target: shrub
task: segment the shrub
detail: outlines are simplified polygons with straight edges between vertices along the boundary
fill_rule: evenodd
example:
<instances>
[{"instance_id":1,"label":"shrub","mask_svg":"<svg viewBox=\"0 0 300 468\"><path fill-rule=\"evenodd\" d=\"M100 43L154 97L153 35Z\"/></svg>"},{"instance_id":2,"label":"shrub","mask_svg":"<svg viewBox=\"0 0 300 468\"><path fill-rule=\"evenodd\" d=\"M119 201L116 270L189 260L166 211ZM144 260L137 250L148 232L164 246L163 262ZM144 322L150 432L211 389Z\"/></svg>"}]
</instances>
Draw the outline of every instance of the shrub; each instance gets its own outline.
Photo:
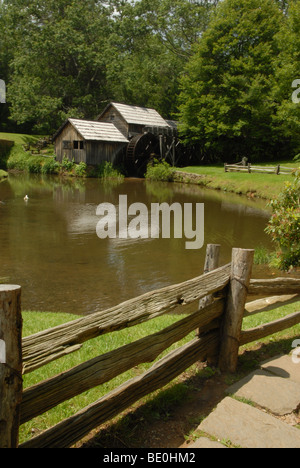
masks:
<instances>
[{"instance_id":1,"label":"shrub","mask_svg":"<svg viewBox=\"0 0 300 468\"><path fill-rule=\"evenodd\" d=\"M7 161L9 157L10 152L13 145L13 142L8 141L4 140L0 140L0 169L4 169L3 170L7 168Z\"/></svg>"},{"instance_id":2,"label":"shrub","mask_svg":"<svg viewBox=\"0 0 300 468\"><path fill-rule=\"evenodd\" d=\"M67 171L69 172L73 170L75 164L74 161L70 161L66 155L64 155L61 165L63 171Z\"/></svg>"},{"instance_id":3,"label":"shrub","mask_svg":"<svg viewBox=\"0 0 300 468\"><path fill-rule=\"evenodd\" d=\"M41 157L32 156L27 159L27 169L29 173L38 174L40 174L42 171L42 166L44 161L45 160Z\"/></svg>"},{"instance_id":4,"label":"shrub","mask_svg":"<svg viewBox=\"0 0 300 468\"><path fill-rule=\"evenodd\" d=\"M300 162L300 153L296 155L293 159L294 161L299 162Z\"/></svg>"},{"instance_id":5,"label":"shrub","mask_svg":"<svg viewBox=\"0 0 300 468\"><path fill-rule=\"evenodd\" d=\"M7 162L7 169L12 170L25 171L27 168L27 158L28 158L27 154L22 151L18 146L14 146L11 151L10 156Z\"/></svg>"},{"instance_id":6,"label":"shrub","mask_svg":"<svg viewBox=\"0 0 300 468\"><path fill-rule=\"evenodd\" d=\"M42 166L41 170L42 174L55 174L59 172L60 164L57 162L56 162L54 158L50 158L46 160Z\"/></svg>"},{"instance_id":7,"label":"shrub","mask_svg":"<svg viewBox=\"0 0 300 468\"><path fill-rule=\"evenodd\" d=\"M174 179L175 171L165 160L161 161L161 162L156 159L155 158L154 162L149 164L145 176L146 179L156 181L173 181Z\"/></svg>"},{"instance_id":8,"label":"shrub","mask_svg":"<svg viewBox=\"0 0 300 468\"><path fill-rule=\"evenodd\" d=\"M90 175L93 177L97 177L104 180L110 179L114 179L119 181L123 181L124 177L119 170L115 168L111 162L106 161L96 166L92 171Z\"/></svg>"},{"instance_id":9,"label":"shrub","mask_svg":"<svg viewBox=\"0 0 300 468\"><path fill-rule=\"evenodd\" d=\"M282 270L286 271L291 267L300 267L300 167L295 173L293 183L286 183L285 188L279 195L277 199L271 201L269 205L272 209L273 213L265 231L271 236L272 240L277 246L277 257L276 266Z\"/></svg>"},{"instance_id":10,"label":"shrub","mask_svg":"<svg viewBox=\"0 0 300 468\"><path fill-rule=\"evenodd\" d=\"M85 177L87 173L87 167L86 163L82 162L79 163L79 164L75 166L75 175L78 177Z\"/></svg>"},{"instance_id":11,"label":"shrub","mask_svg":"<svg viewBox=\"0 0 300 468\"><path fill-rule=\"evenodd\" d=\"M0 180L8 177L8 173L5 171L1 169L0 170ZM0 281L1 283L1 279L0 277Z\"/></svg>"}]
</instances>

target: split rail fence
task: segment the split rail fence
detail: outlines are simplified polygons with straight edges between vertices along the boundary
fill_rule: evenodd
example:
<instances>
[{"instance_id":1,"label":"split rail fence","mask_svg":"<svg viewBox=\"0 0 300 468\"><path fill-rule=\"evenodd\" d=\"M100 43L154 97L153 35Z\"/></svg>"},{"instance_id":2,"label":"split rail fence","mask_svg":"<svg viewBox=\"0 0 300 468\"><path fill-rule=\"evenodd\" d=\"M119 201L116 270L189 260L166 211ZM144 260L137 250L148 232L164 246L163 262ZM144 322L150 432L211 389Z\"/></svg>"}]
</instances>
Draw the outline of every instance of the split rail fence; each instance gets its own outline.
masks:
<instances>
[{"instance_id":1,"label":"split rail fence","mask_svg":"<svg viewBox=\"0 0 300 468\"><path fill-rule=\"evenodd\" d=\"M69 448L84 437L92 430L116 416L147 395L163 387L197 362L214 362L222 371L235 373L238 361L239 347L300 323L300 312L250 330L242 331L243 316L267 310L300 300L300 279L290 278L269 279L265 280L251 279L254 250L233 249L231 264L219 267L220 245L208 245L203 275L185 282L145 294L105 311L82 317L70 322L22 339L21 290L19 286L0 285L0 448ZM22 375L30 372L79 349L83 343L95 337L133 326L174 311L183 313L191 304L195 304L195 313L188 312L174 324L158 332L86 362L30 388L22 389ZM194 338L154 363L149 370L123 384L84 409L22 444L18 443L19 426L65 401L107 381L140 364L156 360L161 353L195 331ZM246 302L251 296L254 301Z\"/></svg>"},{"instance_id":2,"label":"split rail fence","mask_svg":"<svg viewBox=\"0 0 300 468\"><path fill-rule=\"evenodd\" d=\"M295 169L290 167L284 167L280 165L274 166L275 167L269 166L255 166L249 163L247 164L239 163L235 164L231 164L224 163L225 172L234 172L255 173L284 175L288 175L292 174Z\"/></svg>"}]
</instances>

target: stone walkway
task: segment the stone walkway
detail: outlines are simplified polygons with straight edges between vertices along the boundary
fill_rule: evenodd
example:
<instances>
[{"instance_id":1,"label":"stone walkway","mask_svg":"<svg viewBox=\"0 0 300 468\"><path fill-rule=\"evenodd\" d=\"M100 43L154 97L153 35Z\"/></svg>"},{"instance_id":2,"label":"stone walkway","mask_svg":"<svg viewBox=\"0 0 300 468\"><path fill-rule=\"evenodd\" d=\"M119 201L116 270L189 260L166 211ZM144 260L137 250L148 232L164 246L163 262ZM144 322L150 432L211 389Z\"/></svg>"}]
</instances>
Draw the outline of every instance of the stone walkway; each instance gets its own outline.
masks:
<instances>
[{"instance_id":1,"label":"stone walkway","mask_svg":"<svg viewBox=\"0 0 300 468\"><path fill-rule=\"evenodd\" d=\"M292 357L285 355L262 363L260 368L242 380L227 389L227 395L216 408L200 425L198 429L208 436L197 440L189 449L198 448L226 448L225 443L235 447L246 448L300 448L300 429L295 426L300 424L299 412L300 406L300 365L293 362Z\"/></svg>"}]
</instances>

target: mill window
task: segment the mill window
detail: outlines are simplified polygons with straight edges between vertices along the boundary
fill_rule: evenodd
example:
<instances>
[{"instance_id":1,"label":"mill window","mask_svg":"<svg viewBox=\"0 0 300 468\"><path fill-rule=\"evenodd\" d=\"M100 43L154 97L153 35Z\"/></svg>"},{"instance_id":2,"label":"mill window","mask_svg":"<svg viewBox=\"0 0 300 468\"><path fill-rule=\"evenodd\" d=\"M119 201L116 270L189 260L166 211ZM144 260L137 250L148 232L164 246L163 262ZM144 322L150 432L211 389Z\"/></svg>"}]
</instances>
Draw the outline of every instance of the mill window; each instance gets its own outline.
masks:
<instances>
[{"instance_id":1,"label":"mill window","mask_svg":"<svg viewBox=\"0 0 300 468\"><path fill-rule=\"evenodd\" d=\"M80 150L84 149L84 142L82 141L74 141L73 144L73 148L76 150L80 149Z\"/></svg>"}]
</instances>

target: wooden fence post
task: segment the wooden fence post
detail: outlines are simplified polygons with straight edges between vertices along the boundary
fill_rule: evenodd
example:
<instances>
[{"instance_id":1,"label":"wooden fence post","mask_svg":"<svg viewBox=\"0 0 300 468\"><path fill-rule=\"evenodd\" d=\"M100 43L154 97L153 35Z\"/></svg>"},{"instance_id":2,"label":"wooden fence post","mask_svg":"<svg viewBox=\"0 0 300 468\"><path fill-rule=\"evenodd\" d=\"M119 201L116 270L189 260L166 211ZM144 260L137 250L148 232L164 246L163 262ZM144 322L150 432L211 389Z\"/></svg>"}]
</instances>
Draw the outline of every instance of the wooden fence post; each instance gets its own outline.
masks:
<instances>
[{"instance_id":1,"label":"wooden fence post","mask_svg":"<svg viewBox=\"0 0 300 468\"><path fill-rule=\"evenodd\" d=\"M220 245L216 244L208 244L207 247L206 251L206 255L204 267L204 274L206 274L218 268L219 268L220 250ZM212 296L207 296L205 297L199 301L199 310L212 302Z\"/></svg>"},{"instance_id":2,"label":"wooden fence post","mask_svg":"<svg viewBox=\"0 0 300 468\"><path fill-rule=\"evenodd\" d=\"M19 413L22 396L22 326L21 303L21 286L0 285L0 448L18 448L19 420Z\"/></svg>"},{"instance_id":3,"label":"wooden fence post","mask_svg":"<svg viewBox=\"0 0 300 468\"><path fill-rule=\"evenodd\" d=\"M207 244L206 255L204 267L204 274L206 274L218 268L219 268L220 254L220 244ZM213 294L205 297L199 301L199 310L209 305L213 302ZM216 356L208 356L207 360L210 365L217 365L218 359ZM200 331L201 330L197 329L196 336L201 337Z\"/></svg>"},{"instance_id":4,"label":"wooden fence post","mask_svg":"<svg viewBox=\"0 0 300 468\"><path fill-rule=\"evenodd\" d=\"M232 256L231 277L224 320L221 332L221 341L219 363L220 371L231 372L235 372L237 366L242 324L251 277L254 257L254 250L233 249Z\"/></svg>"}]
</instances>

